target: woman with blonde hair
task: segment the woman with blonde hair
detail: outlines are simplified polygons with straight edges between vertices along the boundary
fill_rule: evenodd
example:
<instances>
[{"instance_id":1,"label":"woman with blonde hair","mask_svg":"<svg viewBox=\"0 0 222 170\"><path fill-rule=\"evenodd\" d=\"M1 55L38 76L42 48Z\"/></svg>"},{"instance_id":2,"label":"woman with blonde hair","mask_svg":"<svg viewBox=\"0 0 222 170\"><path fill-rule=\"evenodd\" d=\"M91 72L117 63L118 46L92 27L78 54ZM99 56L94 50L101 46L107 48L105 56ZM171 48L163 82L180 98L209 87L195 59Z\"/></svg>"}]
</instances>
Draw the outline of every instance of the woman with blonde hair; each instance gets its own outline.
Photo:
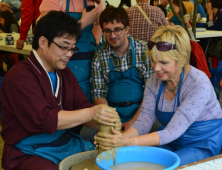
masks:
<instances>
[{"instance_id":1,"label":"woman with blonde hair","mask_svg":"<svg viewBox=\"0 0 222 170\"><path fill-rule=\"evenodd\" d=\"M113 129L112 128L113 135L99 133L94 137L98 144L105 149L114 147L139 145L142 146L156 146L167 149L175 153L180 157L181 165L187 164L207 158L219 154L221 149L222 141L222 112L213 87L208 77L201 71L189 65L191 49L189 37L185 30L180 26L169 26L158 29L148 43L148 54L152 67L156 73L151 76L147 81L142 105L139 117L130 128L126 130L123 134ZM163 125L158 128L156 132L149 133L157 115L159 122Z\"/></svg>"}]
</instances>

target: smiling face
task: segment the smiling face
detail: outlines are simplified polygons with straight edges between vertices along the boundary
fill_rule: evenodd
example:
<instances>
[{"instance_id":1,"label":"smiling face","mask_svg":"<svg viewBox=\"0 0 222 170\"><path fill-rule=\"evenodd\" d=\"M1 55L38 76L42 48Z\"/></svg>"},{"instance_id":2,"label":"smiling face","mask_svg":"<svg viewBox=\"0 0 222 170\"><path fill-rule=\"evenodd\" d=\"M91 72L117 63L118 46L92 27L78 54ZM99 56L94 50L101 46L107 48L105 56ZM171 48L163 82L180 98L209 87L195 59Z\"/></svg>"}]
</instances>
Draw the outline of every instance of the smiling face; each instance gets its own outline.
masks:
<instances>
[{"instance_id":1,"label":"smiling face","mask_svg":"<svg viewBox=\"0 0 222 170\"><path fill-rule=\"evenodd\" d=\"M156 60L155 62L151 60L151 66L154 70L159 78L163 81L167 81L171 80L172 81L176 81L180 78L180 74L182 70L179 66L178 62L175 60L169 58L168 61L164 61L160 56L156 55Z\"/></svg>"},{"instance_id":2,"label":"smiling face","mask_svg":"<svg viewBox=\"0 0 222 170\"><path fill-rule=\"evenodd\" d=\"M63 37L55 37L53 40L55 43L52 42L49 47L48 45L48 41L45 37L40 37L40 39L42 38L42 41L45 41L42 47L40 44L43 50L43 54L42 57L40 56L47 71L52 72L57 69L61 70L65 68L69 60L73 54L73 51L63 50L56 45L57 44L62 47L65 47L74 48L76 43L76 38L74 37L71 38L66 36L61 36Z\"/></svg>"},{"instance_id":3,"label":"smiling face","mask_svg":"<svg viewBox=\"0 0 222 170\"><path fill-rule=\"evenodd\" d=\"M120 29L118 28L123 29L121 34L119 35L117 35L113 32L111 32L111 35L107 35L106 37L107 43L115 50L116 48L116 50L121 48L126 44L127 40L128 42L127 35L129 28L128 26L124 28L124 25L122 23L118 23L115 19L112 24L112 22L107 23L103 23L103 30L109 30L113 31L118 29Z\"/></svg>"}]
</instances>

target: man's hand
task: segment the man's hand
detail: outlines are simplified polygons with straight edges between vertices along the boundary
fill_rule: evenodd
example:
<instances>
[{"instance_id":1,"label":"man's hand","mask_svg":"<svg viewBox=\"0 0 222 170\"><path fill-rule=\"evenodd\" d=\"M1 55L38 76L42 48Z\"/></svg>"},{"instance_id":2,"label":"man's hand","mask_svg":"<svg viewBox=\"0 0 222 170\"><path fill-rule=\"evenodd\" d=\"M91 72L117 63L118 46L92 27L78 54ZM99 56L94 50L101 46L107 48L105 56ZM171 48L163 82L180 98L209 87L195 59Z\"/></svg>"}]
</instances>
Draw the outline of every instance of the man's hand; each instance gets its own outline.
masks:
<instances>
[{"instance_id":1,"label":"man's hand","mask_svg":"<svg viewBox=\"0 0 222 170\"><path fill-rule=\"evenodd\" d=\"M8 4L1 2L0 3L0 10L3 11L10 11L12 13L14 12L11 10L10 9Z\"/></svg>"},{"instance_id":2,"label":"man's hand","mask_svg":"<svg viewBox=\"0 0 222 170\"><path fill-rule=\"evenodd\" d=\"M80 21L81 25L81 29L83 29L88 26L94 23L95 23L95 22L97 19L99 15L98 10L98 9L96 6L94 9L88 12L87 13L85 8L84 11L82 13L82 17Z\"/></svg>"},{"instance_id":3,"label":"man's hand","mask_svg":"<svg viewBox=\"0 0 222 170\"><path fill-rule=\"evenodd\" d=\"M132 119L130 121L126 122L123 124L122 123L122 128L124 128L124 131L128 129L135 121Z\"/></svg>"},{"instance_id":4,"label":"man's hand","mask_svg":"<svg viewBox=\"0 0 222 170\"><path fill-rule=\"evenodd\" d=\"M117 130L118 128L118 127L122 125L119 124L120 120L118 113L115 111L116 109L103 104L99 104L101 105L97 105L93 107L92 106L91 119L93 120L101 124L102 124L113 127L117 127Z\"/></svg>"},{"instance_id":5,"label":"man's hand","mask_svg":"<svg viewBox=\"0 0 222 170\"><path fill-rule=\"evenodd\" d=\"M95 141L94 143L96 146L96 148L100 147L101 148L104 150L108 150L114 148L125 146L129 146L130 144L129 139L122 134L122 133L118 131L113 128L111 128L111 132L114 134L109 134L104 132L100 132L94 137Z\"/></svg>"},{"instance_id":6,"label":"man's hand","mask_svg":"<svg viewBox=\"0 0 222 170\"><path fill-rule=\"evenodd\" d=\"M17 43L16 44L16 48L20 50L22 50L24 48L24 44L25 40L18 39Z\"/></svg>"}]
</instances>

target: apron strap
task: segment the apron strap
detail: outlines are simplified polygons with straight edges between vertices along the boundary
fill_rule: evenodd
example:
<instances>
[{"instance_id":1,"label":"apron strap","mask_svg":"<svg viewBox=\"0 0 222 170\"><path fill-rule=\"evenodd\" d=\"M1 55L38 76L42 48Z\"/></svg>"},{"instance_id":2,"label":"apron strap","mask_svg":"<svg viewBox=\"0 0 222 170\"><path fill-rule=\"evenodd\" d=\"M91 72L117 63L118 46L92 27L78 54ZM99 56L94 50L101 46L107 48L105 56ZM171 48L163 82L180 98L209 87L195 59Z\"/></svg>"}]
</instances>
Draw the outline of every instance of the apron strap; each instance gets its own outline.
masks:
<instances>
[{"instance_id":1,"label":"apron strap","mask_svg":"<svg viewBox=\"0 0 222 170\"><path fill-rule=\"evenodd\" d=\"M66 3L66 13L70 11L69 10L70 0L67 0ZM87 6L87 0L84 0L84 8L88 7Z\"/></svg>"},{"instance_id":2,"label":"apron strap","mask_svg":"<svg viewBox=\"0 0 222 170\"><path fill-rule=\"evenodd\" d=\"M67 0L66 3L66 13L70 11L69 10L70 0Z\"/></svg>"}]
</instances>

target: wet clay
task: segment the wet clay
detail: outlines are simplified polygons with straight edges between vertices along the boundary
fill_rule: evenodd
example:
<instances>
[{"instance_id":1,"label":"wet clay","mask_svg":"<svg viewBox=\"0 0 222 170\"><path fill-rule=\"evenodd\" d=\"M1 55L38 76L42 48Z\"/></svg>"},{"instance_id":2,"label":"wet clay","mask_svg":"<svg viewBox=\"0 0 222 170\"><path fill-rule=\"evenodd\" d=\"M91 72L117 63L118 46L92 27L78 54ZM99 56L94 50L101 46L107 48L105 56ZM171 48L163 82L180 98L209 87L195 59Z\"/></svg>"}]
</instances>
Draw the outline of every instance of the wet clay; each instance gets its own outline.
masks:
<instances>
[{"instance_id":1,"label":"wet clay","mask_svg":"<svg viewBox=\"0 0 222 170\"><path fill-rule=\"evenodd\" d=\"M71 167L71 170L78 170L76 169L81 170L103 170L97 166L95 162L95 158L90 158L92 159L88 159L80 162L76 164ZM111 129L112 127L105 125L99 124L99 132L105 132L109 134L112 134ZM106 151L104 150L99 147L98 152L98 156L101 152ZM111 153L114 154L115 154L115 152Z\"/></svg>"}]
</instances>

